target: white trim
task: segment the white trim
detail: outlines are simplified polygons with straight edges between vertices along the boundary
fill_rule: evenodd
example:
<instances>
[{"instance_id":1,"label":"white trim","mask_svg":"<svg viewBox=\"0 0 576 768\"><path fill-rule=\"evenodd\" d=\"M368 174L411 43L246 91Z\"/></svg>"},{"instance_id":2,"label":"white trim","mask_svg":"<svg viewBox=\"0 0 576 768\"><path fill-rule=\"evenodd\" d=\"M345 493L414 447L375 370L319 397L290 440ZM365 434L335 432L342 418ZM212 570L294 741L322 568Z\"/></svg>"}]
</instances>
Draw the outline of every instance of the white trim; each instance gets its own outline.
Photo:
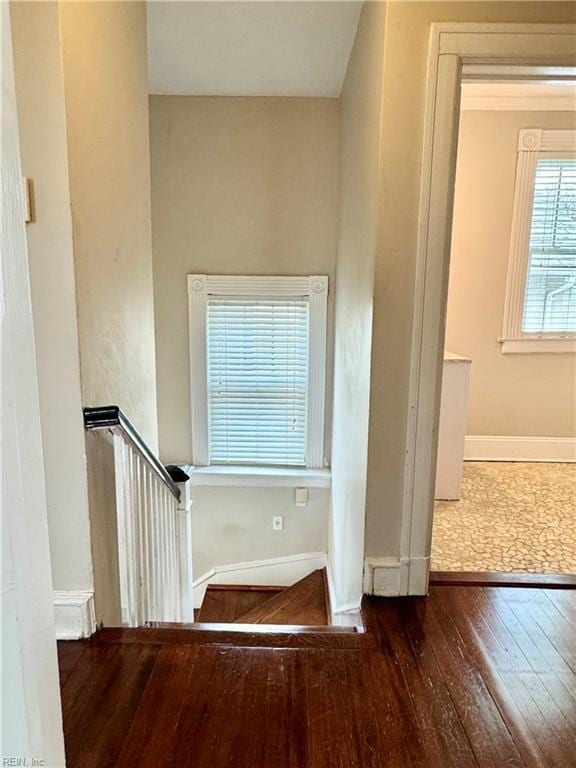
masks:
<instances>
[{"instance_id":1,"label":"white trim","mask_svg":"<svg viewBox=\"0 0 576 768\"><path fill-rule=\"evenodd\" d=\"M56 635L57 640L75 640L90 637L97 630L94 602L94 594L93 590L77 591L68 591L54 590L53 595Z\"/></svg>"},{"instance_id":2,"label":"white trim","mask_svg":"<svg viewBox=\"0 0 576 768\"><path fill-rule=\"evenodd\" d=\"M555 354L576 353L576 337L550 337L537 336L533 338L500 339L501 345L501 352L504 354L523 354L536 353Z\"/></svg>"},{"instance_id":3,"label":"white trim","mask_svg":"<svg viewBox=\"0 0 576 768\"><path fill-rule=\"evenodd\" d=\"M209 465L208 420L207 358L206 339L206 312L207 296L206 275L188 275L189 322L190 368L190 386L192 429L192 460L195 465L204 466Z\"/></svg>"},{"instance_id":4,"label":"white trim","mask_svg":"<svg viewBox=\"0 0 576 768\"><path fill-rule=\"evenodd\" d=\"M387 557L378 558L367 557L365 561L364 593L386 597L426 595L427 590L429 563L430 557L405 558Z\"/></svg>"},{"instance_id":5,"label":"white trim","mask_svg":"<svg viewBox=\"0 0 576 768\"><path fill-rule=\"evenodd\" d=\"M543 82L495 82L466 82L462 84L461 110L500 111L568 111L573 112L576 104L576 88L573 82L554 84Z\"/></svg>"},{"instance_id":6,"label":"white trim","mask_svg":"<svg viewBox=\"0 0 576 768\"><path fill-rule=\"evenodd\" d=\"M444 344L444 322L447 294L452 215L452 193L457 144L461 69L465 65L530 66L576 66L574 47L575 25L519 24L444 23L431 25L427 78L414 297L413 333L411 351L404 491L401 528L400 560L408 570L408 595L426 593L431 542L436 454Z\"/></svg>"},{"instance_id":7,"label":"white trim","mask_svg":"<svg viewBox=\"0 0 576 768\"><path fill-rule=\"evenodd\" d=\"M190 484L194 486L273 487L290 487L329 488L331 484L331 471L327 469L303 469L229 466L213 465L208 467L189 467L190 477Z\"/></svg>"},{"instance_id":8,"label":"white trim","mask_svg":"<svg viewBox=\"0 0 576 768\"><path fill-rule=\"evenodd\" d=\"M329 558L327 558L326 571L331 614L331 623L336 626L354 626L362 629L364 625L361 613L361 600L356 601L348 604L338 604L336 598L336 594L333 574Z\"/></svg>"},{"instance_id":9,"label":"white trim","mask_svg":"<svg viewBox=\"0 0 576 768\"><path fill-rule=\"evenodd\" d=\"M301 276L258 276L189 274L187 278L189 302L190 382L192 429L192 459L195 466L206 467L210 465L209 446L206 329L207 302L210 295L264 297L278 296L287 297L309 297L309 364L307 442L306 450L307 468L316 469L325 467L324 442L326 351L328 277L319 275Z\"/></svg>"},{"instance_id":10,"label":"white trim","mask_svg":"<svg viewBox=\"0 0 576 768\"><path fill-rule=\"evenodd\" d=\"M324 276L311 276L309 291L310 318L309 351L308 413L307 438L307 467L312 468L321 468L325 466L324 451L325 384L326 368L327 303L328 285L328 278Z\"/></svg>"},{"instance_id":11,"label":"white trim","mask_svg":"<svg viewBox=\"0 0 576 768\"><path fill-rule=\"evenodd\" d=\"M473 436L465 437L464 461L514 461L537 462L576 462L576 438L540 437L508 436Z\"/></svg>"},{"instance_id":12,"label":"white trim","mask_svg":"<svg viewBox=\"0 0 576 768\"><path fill-rule=\"evenodd\" d=\"M196 579L193 584L193 591L194 607L199 608L202 602L206 588L210 584L240 584L269 585L290 586L316 569L327 567L327 556L325 552L311 552L268 559L217 566Z\"/></svg>"},{"instance_id":13,"label":"white trim","mask_svg":"<svg viewBox=\"0 0 576 768\"><path fill-rule=\"evenodd\" d=\"M501 352L505 353L532 352L570 352L565 343L557 344L552 336L540 336L536 334L522 334L522 323L529 256L529 246L534 190L534 181L538 159L546 152L576 152L576 130L544 130L536 128L527 128L519 131L518 140L518 154L508 263L502 337L503 344Z\"/></svg>"}]
</instances>

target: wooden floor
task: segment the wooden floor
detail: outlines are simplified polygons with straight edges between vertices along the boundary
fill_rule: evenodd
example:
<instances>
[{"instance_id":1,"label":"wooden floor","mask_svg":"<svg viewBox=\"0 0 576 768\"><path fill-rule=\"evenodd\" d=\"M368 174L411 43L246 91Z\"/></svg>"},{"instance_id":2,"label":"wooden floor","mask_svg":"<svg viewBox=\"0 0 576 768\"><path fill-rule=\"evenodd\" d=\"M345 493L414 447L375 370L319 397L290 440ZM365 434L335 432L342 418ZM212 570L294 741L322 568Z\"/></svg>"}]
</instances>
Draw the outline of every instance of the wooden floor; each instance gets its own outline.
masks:
<instances>
[{"instance_id":1,"label":"wooden floor","mask_svg":"<svg viewBox=\"0 0 576 768\"><path fill-rule=\"evenodd\" d=\"M435 585L428 599L365 599L363 608L367 634L344 636L345 643L294 647L237 647L223 633L222 644L205 644L201 636L184 645L176 632L169 641L161 630L140 630L134 636L110 633L108 641L68 642L59 644L67 768L221 768L414 768L418 766L504 768L524 766L576 768L576 590Z\"/></svg>"}]
</instances>

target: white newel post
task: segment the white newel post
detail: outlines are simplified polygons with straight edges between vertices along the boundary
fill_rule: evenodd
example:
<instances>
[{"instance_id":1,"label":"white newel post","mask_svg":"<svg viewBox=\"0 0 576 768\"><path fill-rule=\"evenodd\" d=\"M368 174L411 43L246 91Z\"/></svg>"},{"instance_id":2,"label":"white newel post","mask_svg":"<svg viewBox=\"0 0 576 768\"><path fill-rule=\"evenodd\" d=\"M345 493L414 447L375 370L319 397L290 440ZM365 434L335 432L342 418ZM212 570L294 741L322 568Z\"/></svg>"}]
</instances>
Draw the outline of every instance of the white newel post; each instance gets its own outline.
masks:
<instances>
[{"instance_id":1,"label":"white newel post","mask_svg":"<svg viewBox=\"0 0 576 768\"><path fill-rule=\"evenodd\" d=\"M191 509L192 505L191 492L191 482L177 484L181 492L181 497L178 509L180 554L180 578L181 600L181 622L194 622L193 592L192 545L192 528Z\"/></svg>"}]
</instances>

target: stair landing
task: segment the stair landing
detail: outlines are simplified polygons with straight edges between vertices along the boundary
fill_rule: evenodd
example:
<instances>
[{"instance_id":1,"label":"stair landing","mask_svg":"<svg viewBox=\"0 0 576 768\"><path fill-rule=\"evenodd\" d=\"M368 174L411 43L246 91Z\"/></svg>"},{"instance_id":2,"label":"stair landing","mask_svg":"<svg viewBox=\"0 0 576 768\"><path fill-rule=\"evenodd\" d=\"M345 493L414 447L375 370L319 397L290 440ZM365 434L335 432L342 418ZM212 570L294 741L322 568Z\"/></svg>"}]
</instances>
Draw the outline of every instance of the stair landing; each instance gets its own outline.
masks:
<instances>
[{"instance_id":1,"label":"stair landing","mask_svg":"<svg viewBox=\"0 0 576 768\"><path fill-rule=\"evenodd\" d=\"M328 627L331 623L331 615L327 584L326 568L314 571L291 586L215 585L208 586L196 620L200 623L231 623L247 625L282 625Z\"/></svg>"}]
</instances>

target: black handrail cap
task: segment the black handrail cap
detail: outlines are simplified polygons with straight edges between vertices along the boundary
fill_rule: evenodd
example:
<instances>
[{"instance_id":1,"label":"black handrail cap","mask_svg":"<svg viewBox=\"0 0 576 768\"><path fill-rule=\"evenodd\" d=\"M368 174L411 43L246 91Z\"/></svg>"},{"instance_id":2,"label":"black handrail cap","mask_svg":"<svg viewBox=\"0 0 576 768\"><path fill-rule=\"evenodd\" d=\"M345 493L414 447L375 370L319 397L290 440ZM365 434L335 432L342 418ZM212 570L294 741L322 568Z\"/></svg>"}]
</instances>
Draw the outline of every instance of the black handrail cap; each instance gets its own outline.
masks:
<instances>
[{"instance_id":1,"label":"black handrail cap","mask_svg":"<svg viewBox=\"0 0 576 768\"><path fill-rule=\"evenodd\" d=\"M189 476L180 466L176 465L166 465L165 468L172 480L176 483L184 483L189 480Z\"/></svg>"}]
</instances>

